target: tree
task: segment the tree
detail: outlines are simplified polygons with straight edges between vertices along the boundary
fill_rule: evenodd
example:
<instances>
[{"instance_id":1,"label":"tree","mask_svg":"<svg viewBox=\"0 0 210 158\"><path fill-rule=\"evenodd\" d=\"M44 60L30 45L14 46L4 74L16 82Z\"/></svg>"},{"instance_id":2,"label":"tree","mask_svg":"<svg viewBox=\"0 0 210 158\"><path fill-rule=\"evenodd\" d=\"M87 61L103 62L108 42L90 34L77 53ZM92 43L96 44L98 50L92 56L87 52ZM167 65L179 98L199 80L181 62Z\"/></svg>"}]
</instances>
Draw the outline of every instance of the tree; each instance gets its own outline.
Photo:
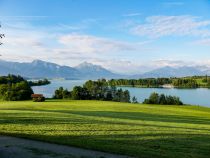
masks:
<instances>
[{"instance_id":1,"label":"tree","mask_svg":"<svg viewBox=\"0 0 210 158\"><path fill-rule=\"evenodd\" d=\"M18 75L18 76L10 74L7 76L0 76L0 84L7 84L18 83L22 81L25 81L24 78Z\"/></svg>"},{"instance_id":2,"label":"tree","mask_svg":"<svg viewBox=\"0 0 210 158\"><path fill-rule=\"evenodd\" d=\"M136 104L137 102L138 104L137 98L134 96L132 99L132 103Z\"/></svg>"},{"instance_id":3,"label":"tree","mask_svg":"<svg viewBox=\"0 0 210 158\"><path fill-rule=\"evenodd\" d=\"M208 75L206 75L202 81L202 82L207 83L208 79Z\"/></svg>"},{"instance_id":4,"label":"tree","mask_svg":"<svg viewBox=\"0 0 210 158\"><path fill-rule=\"evenodd\" d=\"M63 87L58 88L60 89L55 90L55 93L53 97L55 99L63 99L63 89L64 91Z\"/></svg>"},{"instance_id":5,"label":"tree","mask_svg":"<svg viewBox=\"0 0 210 158\"><path fill-rule=\"evenodd\" d=\"M122 89L118 89L117 91L116 89L113 99L113 101L121 102L122 94L123 94L123 90Z\"/></svg>"},{"instance_id":6,"label":"tree","mask_svg":"<svg viewBox=\"0 0 210 158\"><path fill-rule=\"evenodd\" d=\"M166 98L164 94L161 94L159 100L159 104L163 104L161 105L167 104Z\"/></svg>"},{"instance_id":7,"label":"tree","mask_svg":"<svg viewBox=\"0 0 210 158\"><path fill-rule=\"evenodd\" d=\"M11 101L26 100L30 100L31 98L31 94L33 94L33 92L27 81L20 81L22 82L15 83L5 84L1 84L0 87L0 99L5 100Z\"/></svg>"},{"instance_id":8,"label":"tree","mask_svg":"<svg viewBox=\"0 0 210 158\"><path fill-rule=\"evenodd\" d=\"M90 98L90 95L87 89L88 88L84 88L80 86L75 86L73 89L72 93L71 91L72 99L77 100L85 100Z\"/></svg>"},{"instance_id":9,"label":"tree","mask_svg":"<svg viewBox=\"0 0 210 158\"><path fill-rule=\"evenodd\" d=\"M114 86L109 86L108 82L104 79L99 79L101 80L93 81L89 80L82 86L75 86L72 91L64 90L61 86L59 89L55 90L54 98L57 99L70 98L76 100L99 100L111 101L124 102L130 102L130 94L128 90L123 91L122 89L118 89Z\"/></svg>"},{"instance_id":10,"label":"tree","mask_svg":"<svg viewBox=\"0 0 210 158\"><path fill-rule=\"evenodd\" d=\"M113 94L111 90L109 90L108 92L107 90L104 100L111 101L113 100Z\"/></svg>"},{"instance_id":11,"label":"tree","mask_svg":"<svg viewBox=\"0 0 210 158\"><path fill-rule=\"evenodd\" d=\"M154 92L150 95L149 99L149 103L152 104L158 104L159 102L159 94Z\"/></svg>"},{"instance_id":12,"label":"tree","mask_svg":"<svg viewBox=\"0 0 210 158\"><path fill-rule=\"evenodd\" d=\"M63 89L62 96L63 94L63 99L66 99L71 98L71 92L66 89L64 91Z\"/></svg>"},{"instance_id":13,"label":"tree","mask_svg":"<svg viewBox=\"0 0 210 158\"><path fill-rule=\"evenodd\" d=\"M53 97L55 99L64 99L71 98L71 92L66 89L65 89L62 87L58 88L60 89L55 90Z\"/></svg>"},{"instance_id":14,"label":"tree","mask_svg":"<svg viewBox=\"0 0 210 158\"><path fill-rule=\"evenodd\" d=\"M170 96L166 96L163 94L159 95L158 93L152 93L148 99L145 99L143 103L146 104L154 104L169 105L183 105L183 104L180 100L180 98L175 96L172 96L168 95Z\"/></svg>"},{"instance_id":15,"label":"tree","mask_svg":"<svg viewBox=\"0 0 210 158\"><path fill-rule=\"evenodd\" d=\"M130 94L128 90L125 90L123 93L123 94L121 102L130 102Z\"/></svg>"},{"instance_id":16,"label":"tree","mask_svg":"<svg viewBox=\"0 0 210 158\"><path fill-rule=\"evenodd\" d=\"M207 86L210 87L210 78L208 78L207 82Z\"/></svg>"}]
</instances>

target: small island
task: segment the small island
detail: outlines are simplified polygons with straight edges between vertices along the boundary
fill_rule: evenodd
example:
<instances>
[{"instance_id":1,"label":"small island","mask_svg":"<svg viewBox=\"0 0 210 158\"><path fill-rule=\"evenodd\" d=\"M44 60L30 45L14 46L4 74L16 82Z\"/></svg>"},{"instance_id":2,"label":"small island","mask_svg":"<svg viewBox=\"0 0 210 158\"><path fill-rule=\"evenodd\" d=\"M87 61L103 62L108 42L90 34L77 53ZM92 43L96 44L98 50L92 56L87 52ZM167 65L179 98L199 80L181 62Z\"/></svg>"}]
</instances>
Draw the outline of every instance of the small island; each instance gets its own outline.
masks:
<instances>
[{"instance_id":1,"label":"small island","mask_svg":"<svg viewBox=\"0 0 210 158\"><path fill-rule=\"evenodd\" d=\"M44 79L42 80L32 81L28 81L29 85L32 86L40 86L47 85L51 83L48 79Z\"/></svg>"}]
</instances>

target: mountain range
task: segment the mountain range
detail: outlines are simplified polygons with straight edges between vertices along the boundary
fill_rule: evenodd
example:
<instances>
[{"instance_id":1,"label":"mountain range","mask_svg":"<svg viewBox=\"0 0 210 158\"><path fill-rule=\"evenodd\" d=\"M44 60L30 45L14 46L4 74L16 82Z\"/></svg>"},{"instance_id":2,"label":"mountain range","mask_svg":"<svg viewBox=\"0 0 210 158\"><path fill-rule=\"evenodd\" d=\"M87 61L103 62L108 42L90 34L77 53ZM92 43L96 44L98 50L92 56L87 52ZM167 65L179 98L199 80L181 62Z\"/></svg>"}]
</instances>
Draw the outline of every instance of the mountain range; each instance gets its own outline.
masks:
<instances>
[{"instance_id":1,"label":"mountain range","mask_svg":"<svg viewBox=\"0 0 210 158\"><path fill-rule=\"evenodd\" d=\"M160 68L141 74L133 75L128 78L154 78L167 77L181 77L192 76L196 76L210 74L208 70L202 70L196 67L183 66L181 67L171 67L168 66Z\"/></svg>"},{"instance_id":2,"label":"mountain range","mask_svg":"<svg viewBox=\"0 0 210 158\"><path fill-rule=\"evenodd\" d=\"M146 78L169 77L179 77L199 75L203 75L210 74L210 69L202 67L191 67L187 66L179 67L170 67L168 66L156 69L153 70L142 74L131 75L127 75L117 74L110 71L106 69L101 66L92 64L87 62L84 62L75 67L66 66L62 66L54 63L47 62L40 60L35 60L31 62L25 63L15 62L0 60L0 75L4 75L11 74L20 75L27 78L54 78L77 79L89 79L108 78L106 79L115 78L131 78L135 79L140 78Z\"/></svg>"},{"instance_id":3,"label":"mountain range","mask_svg":"<svg viewBox=\"0 0 210 158\"><path fill-rule=\"evenodd\" d=\"M85 62L75 67L63 66L53 63L47 62L40 60L35 60L29 63L23 63L15 62L0 60L0 75L4 75L11 74L20 75L27 78L55 78L76 79L87 79L108 78L116 78L121 77L124 75L115 74L100 66Z\"/></svg>"}]
</instances>

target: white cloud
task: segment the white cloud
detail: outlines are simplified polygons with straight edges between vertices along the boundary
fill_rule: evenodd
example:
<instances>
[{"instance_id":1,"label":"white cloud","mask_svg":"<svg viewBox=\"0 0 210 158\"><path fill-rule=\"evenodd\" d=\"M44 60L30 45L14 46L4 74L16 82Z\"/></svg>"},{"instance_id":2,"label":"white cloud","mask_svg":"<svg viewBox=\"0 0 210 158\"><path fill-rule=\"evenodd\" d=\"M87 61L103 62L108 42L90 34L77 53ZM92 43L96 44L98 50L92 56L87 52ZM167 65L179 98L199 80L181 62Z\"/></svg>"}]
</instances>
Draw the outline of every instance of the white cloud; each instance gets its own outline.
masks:
<instances>
[{"instance_id":1,"label":"white cloud","mask_svg":"<svg viewBox=\"0 0 210 158\"><path fill-rule=\"evenodd\" d=\"M127 13L129 14L125 14L122 16L127 17L132 17L141 15L141 13Z\"/></svg>"},{"instance_id":2,"label":"white cloud","mask_svg":"<svg viewBox=\"0 0 210 158\"><path fill-rule=\"evenodd\" d=\"M186 62L184 62L180 60L173 60L159 59L160 60L156 60L151 63L153 63L155 67L165 67L166 66L177 67L186 65Z\"/></svg>"},{"instance_id":3,"label":"white cloud","mask_svg":"<svg viewBox=\"0 0 210 158\"><path fill-rule=\"evenodd\" d=\"M125 41L118 40L85 34L73 33L67 28L63 32L58 28L53 26L44 29L43 27L35 27L27 23L18 22L18 23L12 22L14 23L4 23L3 31L6 35L3 46L1 46L0 53L1 54L0 59L15 61L20 62L29 62L35 59L39 59L60 64L61 65L74 66L80 63L85 61L89 62L98 63L99 60L105 62L100 62L100 64L117 72L122 72L124 69L126 72L133 71L131 66L136 64L131 63L130 66L121 60L126 53L131 53L141 50L145 51L145 47L150 41L141 41L132 43ZM70 32L67 35L66 32ZM113 59L117 57L117 60Z\"/></svg>"},{"instance_id":4,"label":"white cloud","mask_svg":"<svg viewBox=\"0 0 210 158\"><path fill-rule=\"evenodd\" d=\"M175 6L181 6L185 4L183 2L175 1L173 2L167 2L163 3L163 5L168 7Z\"/></svg>"},{"instance_id":5,"label":"white cloud","mask_svg":"<svg viewBox=\"0 0 210 158\"><path fill-rule=\"evenodd\" d=\"M192 44L195 44L205 46L210 46L210 38L204 38L206 39L202 39L192 42Z\"/></svg>"},{"instance_id":6,"label":"white cloud","mask_svg":"<svg viewBox=\"0 0 210 158\"><path fill-rule=\"evenodd\" d=\"M3 17L3 19L7 19L8 21L8 18L15 19L19 19L19 20L23 18L26 19L30 18L28 19L35 18L47 18L50 16L0 16L1 20Z\"/></svg>"},{"instance_id":7,"label":"white cloud","mask_svg":"<svg viewBox=\"0 0 210 158\"><path fill-rule=\"evenodd\" d=\"M104 59L100 59L96 58L89 61L89 62L93 63L97 65L100 65L105 68L113 72L123 74L133 74L145 72L145 70L147 70L144 65L142 65L139 63L134 61L130 61L125 59L108 59L110 60Z\"/></svg>"},{"instance_id":8,"label":"white cloud","mask_svg":"<svg viewBox=\"0 0 210 158\"><path fill-rule=\"evenodd\" d=\"M151 65L154 65L152 66L158 68L167 66L174 67L181 67L185 66L201 68L201 67L206 68L210 68L210 60L206 59L207 60L190 60L186 61L182 60L172 60L165 59L161 59L157 60L151 61Z\"/></svg>"},{"instance_id":9,"label":"white cloud","mask_svg":"<svg viewBox=\"0 0 210 158\"><path fill-rule=\"evenodd\" d=\"M122 51L131 51L135 50L135 48L132 44L125 42L115 40L104 38L88 35L74 34L74 33L72 34L60 36L59 42L63 44L67 47L69 52L88 53L110 53Z\"/></svg>"},{"instance_id":10,"label":"white cloud","mask_svg":"<svg viewBox=\"0 0 210 158\"><path fill-rule=\"evenodd\" d=\"M170 60L154 61L143 61L144 55L143 53L154 52L156 50L148 50L148 43L154 42L153 40L129 42L125 41L79 33L72 33L72 30L76 31L78 29L72 25L67 26L61 25L62 30L56 26L52 26L47 28L41 27L36 27L29 24L31 23L19 23L7 23L3 26L2 30L6 35L3 46L1 46L0 53L1 54L0 59L3 59L15 61L26 61L28 62L34 59L39 59L60 64L61 65L74 66L80 63L85 61L100 65L115 72L121 73L134 74L141 73L160 67L164 66L195 65L202 65L202 62L186 62ZM195 20L193 24L197 26L190 28L198 32L204 27L205 27L210 23L207 21L199 21ZM162 19L158 22L158 20L154 18L149 22L154 23L158 23L158 26L161 26ZM204 62L208 65L210 65L209 61ZM167 18L164 20L172 21L171 19L169 20ZM208 42L208 37L204 39ZM171 33L167 33L166 35L171 35ZM151 45L149 49L152 49ZM152 33L155 34L155 31ZM142 53L142 56L139 54ZM146 35L148 34L146 31ZM205 43L204 41L201 43Z\"/></svg>"},{"instance_id":11,"label":"white cloud","mask_svg":"<svg viewBox=\"0 0 210 158\"><path fill-rule=\"evenodd\" d=\"M195 67L204 70L209 70L210 68L210 60L204 60L190 61L176 60L172 60L162 59L150 61L141 61L135 60L130 61L125 59L110 59L110 60L95 58L93 58L88 61L94 64L100 65L114 72L124 74L139 74L143 73L156 69L168 66L170 67L174 67L174 68L187 66L191 67Z\"/></svg>"},{"instance_id":12,"label":"white cloud","mask_svg":"<svg viewBox=\"0 0 210 158\"><path fill-rule=\"evenodd\" d=\"M13 37L15 38L7 37L4 41L5 45L7 45L11 47L13 46L14 47L23 47L21 48L26 47L32 47L30 48L35 47L40 47L44 45L44 43L43 43L38 39L32 38L28 38L22 37L24 38L18 37Z\"/></svg>"},{"instance_id":13,"label":"white cloud","mask_svg":"<svg viewBox=\"0 0 210 158\"><path fill-rule=\"evenodd\" d=\"M206 37L210 36L210 30L209 28L210 24L210 20L201 20L200 18L193 16L189 16L185 15L187 16L155 16L147 17L145 23L143 24L139 24L131 29L131 33L141 36L146 36L152 38L157 38L165 36L193 36Z\"/></svg>"},{"instance_id":14,"label":"white cloud","mask_svg":"<svg viewBox=\"0 0 210 158\"><path fill-rule=\"evenodd\" d=\"M80 30L85 28L86 27L82 26L77 25L79 26L75 25L76 26L72 25L60 24L59 23L59 27L60 29L64 29L67 30L65 29L70 30Z\"/></svg>"}]
</instances>

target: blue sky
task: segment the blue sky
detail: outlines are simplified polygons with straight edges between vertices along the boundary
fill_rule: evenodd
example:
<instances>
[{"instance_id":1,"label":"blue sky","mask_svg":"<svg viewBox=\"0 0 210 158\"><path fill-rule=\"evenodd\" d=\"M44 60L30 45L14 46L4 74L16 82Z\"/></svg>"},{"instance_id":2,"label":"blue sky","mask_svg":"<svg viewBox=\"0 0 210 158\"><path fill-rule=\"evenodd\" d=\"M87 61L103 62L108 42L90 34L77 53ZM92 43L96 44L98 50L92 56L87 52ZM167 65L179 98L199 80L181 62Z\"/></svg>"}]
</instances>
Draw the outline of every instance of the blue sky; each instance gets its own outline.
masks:
<instances>
[{"instance_id":1,"label":"blue sky","mask_svg":"<svg viewBox=\"0 0 210 158\"><path fill-rule=\"evenodd\" d=\"M4 44L0 49L1 59L13 61L29 62L35 59L39 59L64 65L74 66L85 61L103 66L115 72L132 74L144 72L156 68L166 66L210 66L210 0L173 0L109 0L29 0L0 0L0 21L2 26L1 31L6 34L6 38L3 40Z\"/></svg>"}]
</instances>

